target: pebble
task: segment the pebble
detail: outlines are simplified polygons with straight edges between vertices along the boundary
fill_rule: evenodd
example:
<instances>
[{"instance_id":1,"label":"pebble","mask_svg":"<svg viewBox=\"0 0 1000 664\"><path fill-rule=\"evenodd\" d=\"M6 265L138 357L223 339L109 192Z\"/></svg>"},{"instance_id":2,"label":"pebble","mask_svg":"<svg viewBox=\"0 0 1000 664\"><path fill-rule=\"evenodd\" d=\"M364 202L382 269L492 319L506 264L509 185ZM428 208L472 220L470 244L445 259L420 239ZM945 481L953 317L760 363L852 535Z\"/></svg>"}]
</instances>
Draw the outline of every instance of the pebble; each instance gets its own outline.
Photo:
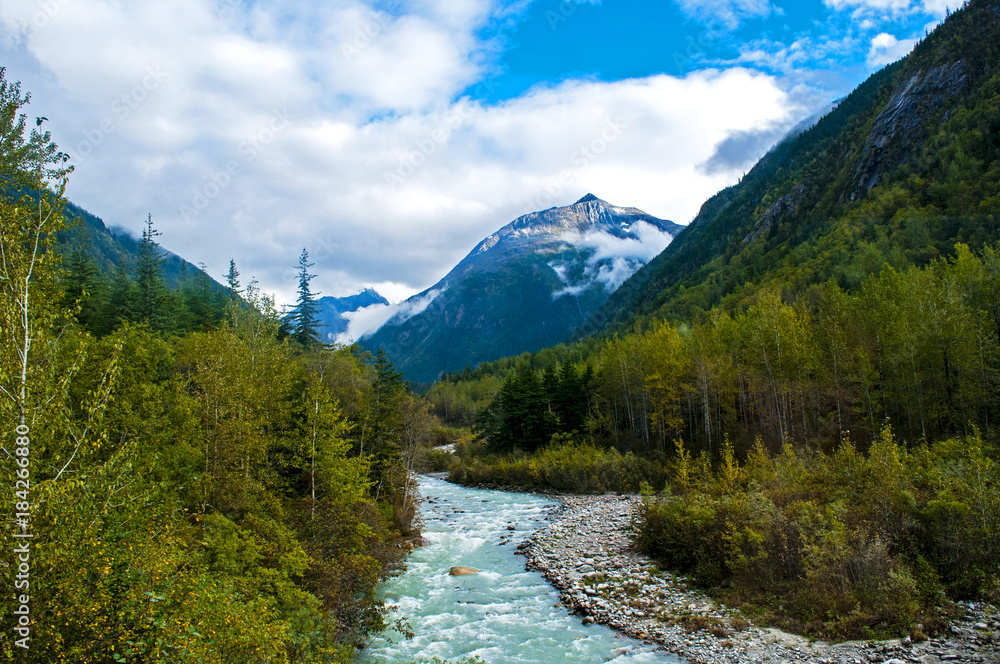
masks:
<instances>
[{"instance_id":1,"label":"pebble","mask_svg":"<svg viewBox=\"0 0 1000 664\"><path fill-rule=\"evenodd\" d=\"M517 552L526 556L526 569L539 571L560 593L562 604L582 616L585 623L602 623L629 636L656 644L694 664L747 664L764 662L808 664L906 664L913 662L932 664L950 661L973 662L1000 662L1000 639L984 643L982 632L1000 623L1000 617L993 608L974 603L962 604L974 629L957 628L938 639L916 643L909 639L874 642L848 642L831 644L749 624L736 611L721 605L692 587L686 578L658 570L651 560L637 551L628 532L642 499L634 496L559 496L561 503L549 516L550 525L532 534L530 538L517 546ZM683 623L703 626L689 633Z\"/></svg>"}]
</instances>

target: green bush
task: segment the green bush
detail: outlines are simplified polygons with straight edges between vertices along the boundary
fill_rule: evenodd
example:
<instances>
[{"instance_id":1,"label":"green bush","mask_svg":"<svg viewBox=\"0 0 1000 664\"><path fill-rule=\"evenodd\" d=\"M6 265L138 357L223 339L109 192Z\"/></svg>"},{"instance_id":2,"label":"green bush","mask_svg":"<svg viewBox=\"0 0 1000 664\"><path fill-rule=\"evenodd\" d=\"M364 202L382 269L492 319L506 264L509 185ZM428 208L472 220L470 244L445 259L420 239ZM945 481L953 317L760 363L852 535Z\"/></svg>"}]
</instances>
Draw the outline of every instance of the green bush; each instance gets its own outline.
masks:
<instances>
[{"instance_id":1,"label":"green bush","mask_svg":"<svg viewBox=\"0 0 1000 664\"><path fill-rule=\"evenodd\" d=\"M549 489L574 493L597 494L609 492L638 493L644 483L653 486L663 486L668 478L665 465L657 461L627 453L623 456L615 449L602 448L586 443L575 442L570 436L556 435L551 443L532 454L517 452L504 455L485 454L480 443L472 443L459 447L449 479L465 485L485 484L495 486L511 486L529 489Z\"/></svg>"},{"instance_id":2,"label":"green bush","mask_svg":"<svg viewBox=\"0 0 1000 664\"><path fill-rule=\"evenodd\" d=\"M832 455L794 450L789 444L774 458L756 444L742 466L727 444L714 464L705 454L692 460L680 443L667 489L659 499L647 501L638 519L638 546L667 567L692 576L694 580L771 623L826 638L861 638L910 632L916 623L933 624L950 609L950 600L977 597L989 599L999 593L1000 551L995 540L1000 517L997 469L978 434L910 450L895 441L887 426L865 455L847 442Z\"/></svg>"}]
</instances>

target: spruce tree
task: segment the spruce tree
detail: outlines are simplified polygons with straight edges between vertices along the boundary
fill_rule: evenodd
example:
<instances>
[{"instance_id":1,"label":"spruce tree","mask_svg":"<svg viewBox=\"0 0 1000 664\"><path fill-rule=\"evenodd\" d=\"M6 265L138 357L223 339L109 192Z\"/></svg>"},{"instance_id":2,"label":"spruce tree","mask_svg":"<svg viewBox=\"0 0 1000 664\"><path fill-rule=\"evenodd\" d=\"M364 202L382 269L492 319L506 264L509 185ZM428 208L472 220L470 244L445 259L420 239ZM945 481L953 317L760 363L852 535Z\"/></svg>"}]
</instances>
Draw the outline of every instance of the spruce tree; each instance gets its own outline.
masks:
<instances>
[{"instance_id":1,"label":"spruce tree","mask_svg":"<svg viewBox=\"0 0 1000 664\"><path fill-rule=\"evenodd\" d=\"M207 273L205 264L201 263L196 271L181 284L180 290L183 297L186 321L183 325L178 325L178 328L187 331L195 330L200 331L207 331L217 327L220 317L221 308L217 302L211 287L211 281Z\"/></svg>"},{"instance_id":2,"label":"spruce tree","mask_svg":"<svg viewBox=\"0 0 1000 664\"><path fill-rule=\"evenodd\" d=\"M112 273L107 295L102 312L95 324L95 333L102 336L115 330L121 322L134 320L132 305L134 298L134 283L130 277L126 255L122 253Z\"/></svg>"},{"instance_id":3,"label":"spruce tree","mask_svg":"<svg viewBox=\"0 0 1000 664\"><path fill-rule=\"evenodd\" d=\"M231 299L235 300L239 298L242 292L240 286L239 278L240 274L236 266L234 259L231 259L228 273L225 276L227 284L227 290Z\"/></svg>"},{"instance_id":4,"label":"spruce tree","mask_svg":"<svg viewBox=\"0 0 1000 664\"><path fill-rule=\"evenodd\" d=\"M93 259L84 248L77 246L65 261L66 271L64 294L64 306L75 312L75 317L84 327L93 332L104 307L105 285Z\"/></svg>"},{"instance_id":5,"label":"spruce tree","mask_svg":"<svg viewBox=\"0 0 1000 664\"><path fill-rule=\"evenodd\" d=\"M155 330L161 331L167 328L168 317L165 310L167 299L167 290L162 277L162 269L166 260L159 250L159 246L155 239L161 233L153 228L151 215L148 215L146 226L139 244L136 266L136 280L137 290L134 311L136 321L146 322Z\"/></svg>"},{"instance_id":6,"label":"spruce tree","mask_svg":"<svg viewBox=\"0 0 1000 664\"><path fill-rule=\"evenodd\" d=\"M307 249L303 249L298 265L298 298L295 306L288 316L288 320L292 336L300 345L309 346L319 342L318 323L318 306L316 302L317 293L313 293L310 288L310 281L317 275L309 274L308 270L315 264L309 262Z\"/></svg>"}]
</instances>

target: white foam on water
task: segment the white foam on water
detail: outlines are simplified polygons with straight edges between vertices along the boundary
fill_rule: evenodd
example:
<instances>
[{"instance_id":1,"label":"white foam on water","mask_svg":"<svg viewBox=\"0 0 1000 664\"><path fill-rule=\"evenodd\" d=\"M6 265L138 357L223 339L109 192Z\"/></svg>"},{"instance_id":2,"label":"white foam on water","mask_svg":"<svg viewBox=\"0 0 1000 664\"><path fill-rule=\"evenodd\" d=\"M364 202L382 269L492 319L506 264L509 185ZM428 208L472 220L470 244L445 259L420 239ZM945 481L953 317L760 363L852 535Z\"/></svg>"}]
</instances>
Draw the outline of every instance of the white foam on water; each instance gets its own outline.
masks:
<instances>
[{"instance_id":1,"label":"white foam on water","mask_svg":"<svg viewBox=\"0 0 1000 664\"><path fill-rule=\"evenodd\" d=\"M436 658L455 661L474 656L492 664L549 664L562 661L577 664L664 664L681 662L677 658L621 636L601 625L584 625L559 604L559 594L537 573L524 571L524 558L515 555L515 545L544 524L545 515L556 503L534 495L468 489L437 480L421 478L422 496L433 499L422 504L425 537L432 543L411 553L405 573L389 581L382 591L389 604L398 606L391 618L404 618L416 636L408 640L393 631L380 636L359 658L359 664L404 664ZM475 575L452 577L448 572L452 566L470 566L480 571Z\"/></svg>"}]
</instances>

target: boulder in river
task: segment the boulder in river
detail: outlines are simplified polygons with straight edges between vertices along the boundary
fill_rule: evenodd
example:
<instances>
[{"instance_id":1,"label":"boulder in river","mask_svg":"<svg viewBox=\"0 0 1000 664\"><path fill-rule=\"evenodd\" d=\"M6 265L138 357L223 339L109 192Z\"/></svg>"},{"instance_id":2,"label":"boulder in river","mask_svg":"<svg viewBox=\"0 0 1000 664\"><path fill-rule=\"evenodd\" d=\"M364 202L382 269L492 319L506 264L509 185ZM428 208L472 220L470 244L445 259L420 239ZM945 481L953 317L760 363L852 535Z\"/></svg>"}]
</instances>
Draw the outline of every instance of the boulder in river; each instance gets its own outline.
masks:
<instances>
[{"instance_id":1,"label":"boulder in river","mask_svg":"<svg viewBox=\"0 0 1000 664\"><path fill-rule=\"evenodd\" d=\"M449 574L452 576L458 576L473 575L478 573L478 570L474 568L465 566L454 566L450 568Z\"/></svg>"}]
</instances>

